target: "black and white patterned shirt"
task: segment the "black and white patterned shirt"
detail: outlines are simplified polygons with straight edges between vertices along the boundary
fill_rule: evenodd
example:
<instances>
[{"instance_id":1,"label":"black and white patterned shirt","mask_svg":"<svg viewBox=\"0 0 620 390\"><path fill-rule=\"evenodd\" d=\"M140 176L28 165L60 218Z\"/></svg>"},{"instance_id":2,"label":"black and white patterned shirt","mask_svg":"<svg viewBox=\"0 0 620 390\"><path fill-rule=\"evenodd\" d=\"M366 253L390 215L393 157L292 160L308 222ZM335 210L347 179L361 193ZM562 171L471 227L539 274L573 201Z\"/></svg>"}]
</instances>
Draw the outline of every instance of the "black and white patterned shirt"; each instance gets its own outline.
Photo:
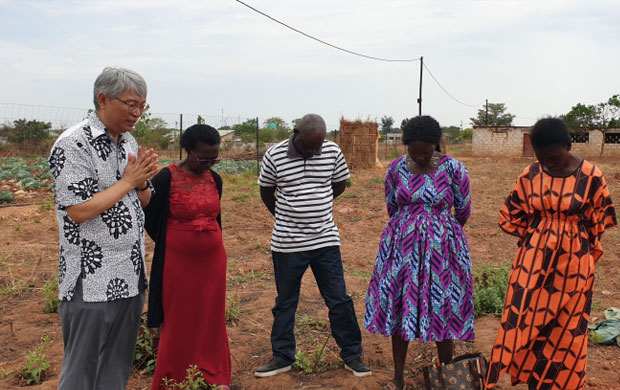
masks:
<instances>
[{"instance_id":1,"label":"black and white patterned shirt","mask_svg":"<svg viewBox=\"0 0 620 390\"><path fill-rule=\"evenodd\" d=\"M66 301L72 300L78 277L82 278L84 302L103 302L136 296L139 292L140 278L146 283L146 269L144 261L144 215L136 190L131 191L112 207L98 216L79 224L69 218L66 207L82 203L92 198L95 193L106 189L119 181L128 162L128 156L130 152L137 156L138 148L136 140L128 133L120 134L118 146L96 114L92 113L87 119L63 132L53 146L49 159L49 165L53 176L54 195L59 232L59 298Z\"/></svg>"}]
</instances>

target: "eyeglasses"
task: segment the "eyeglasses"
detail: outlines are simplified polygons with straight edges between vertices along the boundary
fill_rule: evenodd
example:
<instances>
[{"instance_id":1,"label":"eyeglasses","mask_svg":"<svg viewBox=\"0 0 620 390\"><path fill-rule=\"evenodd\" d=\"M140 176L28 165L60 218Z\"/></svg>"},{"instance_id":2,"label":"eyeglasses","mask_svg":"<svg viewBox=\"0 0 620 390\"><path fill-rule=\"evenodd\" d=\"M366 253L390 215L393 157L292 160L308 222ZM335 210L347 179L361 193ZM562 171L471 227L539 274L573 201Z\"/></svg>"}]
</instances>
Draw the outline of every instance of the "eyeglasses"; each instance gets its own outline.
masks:
<instances>
[{"instance_id":1,"label":"eyeglasses","mask_svg":"<svg viewBox=\"0 0 620 390\"><path fill-rule=\"evenodd\" d=\"M129 101L129 102L122 100L118 98L113 98L123 103L127 106L129 112L133 114L133 113L140 112L140 115L141 114L149 109L149 105L147 104L138 105L138 103L134 101Z\"/></svg>"},{"instance_id":2,"label":"eyeglasses","mask_svg":"<svg viewBox=\"0 0 620 390\"><path fill-rule=\"evenodd\" d=\"M201 165L209 165L211 166L221 162L222 158L220 153L217 158L213 159L201 159L197 157L197 155L192 153L196 161Z\"/></svg>"}]
</instances>

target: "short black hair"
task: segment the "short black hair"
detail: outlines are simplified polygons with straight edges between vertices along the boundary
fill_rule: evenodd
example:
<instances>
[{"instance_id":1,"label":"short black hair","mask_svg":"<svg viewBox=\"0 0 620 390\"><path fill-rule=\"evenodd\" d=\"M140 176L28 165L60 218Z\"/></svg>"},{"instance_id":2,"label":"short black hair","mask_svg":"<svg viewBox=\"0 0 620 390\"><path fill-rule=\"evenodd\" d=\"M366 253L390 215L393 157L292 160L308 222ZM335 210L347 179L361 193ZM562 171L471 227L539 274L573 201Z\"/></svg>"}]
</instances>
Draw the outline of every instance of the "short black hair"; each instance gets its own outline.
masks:
<instances>
[{"instance_id":1,"label":"short black hair","mask_svg":"<svg viewBox=\"0 0 620 390\"><path fill-rule=\"evenodd\" d=\"M411 119L404 125L403 132L402 141L404 145L408 145L411 141L419 141L434 145L439 145L442 134L442 130L438 122L430 116L417 116Z\"/></svg>"},{"instance_id":2,"label":"short black hair","mask_svg":"<svg viewBox=\"0 0 620 390\"><path fill-rule=\"evenodd\" d=\"M542 148L552 146L565 146L571 144L571 138L570 133L566 125L561 118L547 117L537 121L530 132L530 138L533 148Z\"/></svg>"},{"instance_id":3,"label":"short black hair","mask_svg":"<svg viewBox=\"0 0 620 390\"><path fill-rule=\"evenodd\" d=\"M180 146L186 150L194 150L199 142L203 143L212 146L220 144L220 136L218 131L211 126L204 124L196 124L186 129L183 133L180 140Z\"/></svg>"}]
</instances>

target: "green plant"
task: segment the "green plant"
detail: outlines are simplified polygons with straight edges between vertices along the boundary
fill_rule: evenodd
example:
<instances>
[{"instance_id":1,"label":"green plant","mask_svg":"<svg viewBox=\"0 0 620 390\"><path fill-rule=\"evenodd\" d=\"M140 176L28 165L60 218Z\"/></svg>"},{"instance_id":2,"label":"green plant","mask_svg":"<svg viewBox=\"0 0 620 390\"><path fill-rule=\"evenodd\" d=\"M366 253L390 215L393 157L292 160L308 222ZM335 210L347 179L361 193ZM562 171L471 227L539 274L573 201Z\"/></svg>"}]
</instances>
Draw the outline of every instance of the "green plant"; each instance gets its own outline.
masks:
<instances>
[{"instance_id":1,"label":"green plant","mask_svg":"<svg viewBox=\"0 0 620 390\"><path fill-rule=\"evenodd\" d=\"M38 345L36 350L29 352L26 358L26 365L21 366L17 375L21 383L27 385L40 384L44 380L47 375L47 371L50 367L50 363L47 358L44 352L49 346L49 342L50 340L48 336L44 336L41 343Z\"/></svg>"},{"instance_id":2,"label":"green plant","mask_svg":"<svg viewBox=\"0 0 620 390\"><path fill-rule=\"evenodd\" d=\"M226 304L225 317L226 323L232 326L236 326L238 324L241 314L250 311L247 309L243 309L241 306L241 301L239 296L233 296L228 299Z\"/></svg>"},{"instance_id":3,"label":"green plant","mask_svg":"<svg viewBox=\"0 0 620 390\"><path fill-rule=\"evenodd\" d=\"M165 389L170 390L176 389L189 390L214 390L221 389L221 386L217 385L208 384L206 383L202 374L196 365L190 365L186 371L187 373L185 379L181 382L177 382L173 379L163 378L163 382Z\"/></svg>"},{"instance_id":4,"label":"green plant","mask_svg":"<svg viewBox=\"0 0 620 390\"><path fill-rule=\"evenodd\" d=\"M13 279L3 282L0 286L0 295L8 297L12 297L19 296L24 293L31 291L33 286L32 283L27 282L23 280L18 280Z\"/></svg>"},{"instance_id":5,"label":"green plant","mask_svg":"<svg viewBox=\"0 0 620 390\"><path fill-rule=\"evenodd\" d=\"M0 203L7 202L7 203L12 201L16 199L14 198L13 194L9 191L0 191Z\"/></svg>"},{"instance_id":6,"label":"green plant","mask_svg":"<svg viewBox=\"0 0 620 390\"><path fill-rule=\"evenodd\" d=\"M39 207L39 211L50 211L54 209L54 203L50 201L49 201L42 203Z\"/></svg>"},{"instance_id":7,"label":"green plant","mask_svg":"<svg viewBox=\"0 0 620 390\"><path fill-rule=\"evenodd\" d=\"M474 270L473 289L474 287L474 310L475 316L486 314L500 315L503 311L505 296L511 267L507 264L498 267L486 266L480 269Z\"/></svg>"},{"instance_id":8,"label":"green plant","mask_svg":"<svg viewBox=\"0 0 620 390\"><path fill-rule=\"evenodd\" d=\"M146 326L146 314L143 314L141 318L141 324L136 345L133 366L134 368L144 374L153 375L155 369L155 365L157 357L157 337L158 329L151 329Z\"/></svg>"},{"instance_id":9,"label":"green plant","mask_svg":"<svg viewBox=\"0 0 620 390\"><path fill-rule=\"evenodd\" d=\"M252 280L271 280L272 276L260 271L252 270L250 271L236 276L232 278L228 279L227 283L233 285L246 283Z\"/></svg>"},{"instance_id":10,"label":"green plant","mask_svg":"<svg viewBox=\"0 0 620 390\"><path fill-rule=\"evenodd\" d=\"M44 302L44 313L48 314L51 313L57 313L60 301L59 300L58 277L56 274L54 277L46 282L42 289L43 294L45 299Z\"/></svg>"},{"instance_id":11,"label":"green plant","mask_svg":"<svg viewBox=\"0 0 620 390\"><path fill-rule=\"evenodd\" d=\"M370 278L372 275L372 271L358 270L360 269L353 268L349 268L346 270L348 274L355 276L360 277Z\"/></svg>"},{"instance_id":12,"label":"green plant","mask_svg":"<svg viewBox=\"0 0 620 390\"><path fill-rule=\"evenodd\" d=\"M589 340L594 343L596 344L600 344L604 337L600 335L596 332L593 330L589 330L588 335Z\"/></svg>"},{"instance_id":13,"label":"green plant","mask_svg":"<svg viewBox=\"0 0 620 390\"><path fill-rule=\"evenodd\" d=\"M302 316L296 316L296 328L295 332L297 333L301 332L305 330L313 330L321 332L327 328L326 320L320 317L316 316L309 316L306 315Z\"/></svg>"},{"instance_id":14,"label":"green plant","mask_svg":"<svg viewBox=\"0 0 620 390\"><path fill-rule=\"evenodd\" d=\"M325 347L329 338L329 334L324 343L319 345L317 349L313 352L307 353L301 350L297 352L295 357L296 359L294 363L293 362L293 367L298 370L309 374L314 373L318 373L325 372L329 367L329 363L325 359L326 355L325 351Z\"/></svg>"}]
</instances>

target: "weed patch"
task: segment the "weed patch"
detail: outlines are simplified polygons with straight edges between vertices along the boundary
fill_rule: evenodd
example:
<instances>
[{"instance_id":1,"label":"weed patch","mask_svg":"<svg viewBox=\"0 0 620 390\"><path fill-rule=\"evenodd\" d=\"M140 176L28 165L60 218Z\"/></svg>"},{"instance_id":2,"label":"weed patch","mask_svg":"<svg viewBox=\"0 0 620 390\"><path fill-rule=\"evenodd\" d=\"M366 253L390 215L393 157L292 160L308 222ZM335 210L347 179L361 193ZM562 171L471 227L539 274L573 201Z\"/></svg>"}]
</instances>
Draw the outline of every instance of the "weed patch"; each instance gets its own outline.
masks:
<instances>
[{"instance_id":1,"label":"weed patch","mask_svg":"<svg viewBox=\"0 0 620 390\"><path fill-rule=\"evenodd\" d=\"M0 296L10 297L14 297L19 296L25 293L32 291L33 286L32 283L27 282L24 280L18 280L12 279L7 281L0 281Z\"/></svg>"},{"instance_id":2,"label":"weed patch","mask_svg":"<svg viewBox=\"0 0 620 390\"><path fill-rule=\"evenodd\" d=\"M329 334L324 343L319 345L315 351L307 353L302 350L298 350L295 357L296 357L293 367L298 370L308 374L325 372L330 368L330 364L326 360L325 347L329 339Z\"/></svg>"},{"instance_id":3,"label":"weed patch","mask_svg":"<svg viewBox=\"0 0 620 390\"><path fill-rule=\"evenodd\" d=\"M216 390L221 388L221 386L208 384L205 381L200 371L196 365L190 365L186 371L186 378L181 382L177 382L173 379L163 378L163 382L165 389L170 390L178 389L183 390Z\"/></svg>"},{"instance_id":4,"label":"weed patch","mask_svg":"<svg viewBox=\"0 0 620 390\"><path fill-rule=\"evenodd\" d=\"M44 352L49 348L49 342L50 340L48 336L44 336L41 343L38 345L36 350L29 352L26 358L26 365L21 366L17 374L21 384L26 385L31 385L40 384L46 377L50 364Z\"/></svg>"},{"instance_id":5,"label":"weed patch","mask_svg":"<svg viewBox=\"0 0 620 390\"><path fill-rule=\"evenodd\" d=\"M55 275L54 277L46 282L42 289L42 292L44 296L44 313L48 314L53 313L57 313L60 301L59 300L58 275Z\"/></svg>"},{"instance_id":6,"label":"weed patch","mask_svg":"<svg viewBox=\"0 0 620 390\"><path fill-rule=\"evenodd\" d=\"M142 374L153 375L155 368L155 362L156 364L158 346L157 329L151 329L146 326L147 315L143 314L141 318L141 324L135 350L135 355L133 365L134 369L139 370Z\"/></svg>"},{"instance_id":7,"label":"weed patch","mask_svg":"<svg viewBox=\"0 0 620 390\"><path fill-rule=\"evenodd\" d=\"M320 331L319 332L323 331L327 328L327 324L326 320L318 316L306 316L308 315L300 316L296 316L296 326L295 333L299 333L308 330Z\"/></svg>"},{"instance_id":8,"label":"weed patch","mask_svg":"<svg viewBox=\"0 0 620 390\"><path fill-rule=\"evenodd\" d=\"M240 315L250 310L246 309L241 308L241 300L239 296L234 296L227 299L225 315L226 322L228 325L235 326L239 323Z\"/></svg>"},{"instance_id":9,"label":"weed patch","mask_svg":"<svg viewBox=\"0 0 620 390\"><path fill-rule=\"evenodd\" d=\"M475 269L473 274L474 276L473 282L474 294L474 310L475 316L486 314L500 315L503 310L507 286L511 267L507 264L497 267L487 266L479 269Z\"/></svg>"}]
</instances>

